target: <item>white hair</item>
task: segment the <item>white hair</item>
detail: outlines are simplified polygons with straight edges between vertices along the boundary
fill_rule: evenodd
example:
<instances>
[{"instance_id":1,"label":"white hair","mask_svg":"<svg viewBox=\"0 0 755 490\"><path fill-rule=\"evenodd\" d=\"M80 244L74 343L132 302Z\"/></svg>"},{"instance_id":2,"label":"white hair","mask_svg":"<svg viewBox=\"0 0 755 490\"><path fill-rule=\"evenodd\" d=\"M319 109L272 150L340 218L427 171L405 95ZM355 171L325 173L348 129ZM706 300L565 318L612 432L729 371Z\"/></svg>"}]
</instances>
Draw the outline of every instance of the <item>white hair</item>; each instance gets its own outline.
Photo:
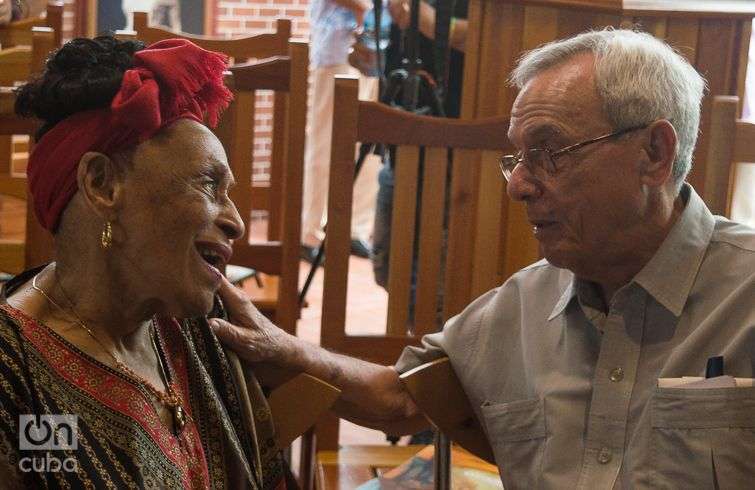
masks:
<instances>
[{"instance_id":1,"label":"white hair","mask_svg":"<svg viewBox=\"0 0 755 490\"><path fill-rule=\"evenodd\" d=\"M608 29L598 31L589 31L568 39L551 42L524 54L510 76L510 82L520 89L539 73L582 53L592 53L595 57L595 83L606 117L616 130L643 125L658 119L666 119L671 121L678 135L678 146L673 168L673 178L678 192L692 165L692 156L698 134L701 102L706 85L705 79L688 63L686 59L665 43L647 33L624 29Z\"/></svg>"}]
</instances>

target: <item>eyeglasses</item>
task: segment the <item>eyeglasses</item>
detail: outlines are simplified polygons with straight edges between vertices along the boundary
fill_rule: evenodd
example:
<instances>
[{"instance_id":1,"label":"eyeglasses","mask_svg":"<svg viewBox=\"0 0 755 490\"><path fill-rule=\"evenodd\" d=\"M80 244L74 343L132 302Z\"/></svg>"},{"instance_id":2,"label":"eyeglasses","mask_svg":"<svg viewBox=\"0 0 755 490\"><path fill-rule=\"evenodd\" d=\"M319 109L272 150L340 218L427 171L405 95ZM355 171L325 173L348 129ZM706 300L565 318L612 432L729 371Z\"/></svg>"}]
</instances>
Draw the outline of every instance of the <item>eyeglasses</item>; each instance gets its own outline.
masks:
<instances>
[{"instance_id":1,"label":"eyeglasses","mask_svg":"<svg viewBox=\"0 0 755 490\"><path fill-rule=\"evenodd\" d=\"M560 157L589 145L595 143L626 134L641 129L647 128L652 122L640 126L636 126L605 134L598 137L571 145L555 151L543 148L537 148L521 151L514 155L505 155L500 158L499 165L502 173L506 181L510 181L514 169L521 163L527 166L531 172L536 173L541 169L551 176L557 172L556 161Z\"/></svg>"}]
</instances>

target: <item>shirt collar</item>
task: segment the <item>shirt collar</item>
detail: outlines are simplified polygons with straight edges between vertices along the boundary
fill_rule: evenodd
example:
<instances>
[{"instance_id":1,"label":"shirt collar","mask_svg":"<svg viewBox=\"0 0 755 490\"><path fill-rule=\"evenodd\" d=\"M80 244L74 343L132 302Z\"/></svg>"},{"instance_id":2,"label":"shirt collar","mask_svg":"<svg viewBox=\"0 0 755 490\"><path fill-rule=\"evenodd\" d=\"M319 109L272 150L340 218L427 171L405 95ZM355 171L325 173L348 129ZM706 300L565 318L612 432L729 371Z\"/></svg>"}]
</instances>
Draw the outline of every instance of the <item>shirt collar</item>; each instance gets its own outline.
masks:
<instances>
[{"instance_id":1,"label":"shirt collar","mask_svg":"<svg viewBox=\"0 0 755 490\"><path fill-rule=\"evenodd\" d=\"M685 183L680 192L682 199L687 202L684 210L664 241L651 259L633 280L650 294L659 303L676 316L680 316L689 294L713 233L715 219L697 193L689 184ZM561 314L578 293L577 279L573 274L548 318L549 322Z\"/></svg>"},{"instance_id":2,"label":"shirt collar","mask_svg":"<svg viewBox=\"0 0 755 490\"><path fill-rule=\"evenodd\" d=\"M715 219L700 197L690 185L685 183L681 190L681 196L686 202L685 209L654 256L636 276L634 281L644 289L659 303L676 316L680 316L693 285L713 233Z\"/></svg>"}]
</instances>

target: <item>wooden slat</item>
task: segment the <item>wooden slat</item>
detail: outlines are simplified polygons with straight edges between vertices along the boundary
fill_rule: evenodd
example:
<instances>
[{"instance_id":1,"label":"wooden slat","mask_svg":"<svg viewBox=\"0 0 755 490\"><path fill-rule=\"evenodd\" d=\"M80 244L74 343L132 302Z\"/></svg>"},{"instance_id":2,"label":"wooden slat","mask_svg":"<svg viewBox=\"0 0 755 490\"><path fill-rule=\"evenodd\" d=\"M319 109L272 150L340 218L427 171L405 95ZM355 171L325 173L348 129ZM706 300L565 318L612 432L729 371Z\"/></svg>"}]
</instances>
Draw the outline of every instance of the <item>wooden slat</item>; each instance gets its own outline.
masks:
<instances>
[{"instance_id":1,"label":"wooden slat","mask_svg":"<svg viewBox=\"0 0 755 490\"><path fill-rule=\"evenodd\" d=\"M505 181L498 165L499 153L486 152L481 159L481 171L480 188L478 197L476 234L474 239L473 270L471 296L476 297L488 290L501 284L498 265L501 256L506 252L500 248L503 242L498 238L502 233L502 228L504 224L504 215L501 210L505 202L507 211L508 198L505 193Z\"/></svg>"},{"instance_id":2,"label":"wooden slat","mask_svg":"<svg viewBox=\"0 0 755 490\"><path fill-rule=\"evenodd\" d=\"M736 124L736 143L733 149L732 156L732 160L736 162L742 162L755 163L755 126L752 122L738 121Z\"/></svg>"},{"instance_id":3,"label":"wooden slat","mask_svg":"<svg viewBox=\"0 0 755 490\"><path fill-rule=\"evenodd\" d=\"M446 196L446 187L448 160L448 150L439 148L426 148L423 168L420 218L418 244L419 249L417 269L414 334L421 335L437 331L442 325L438 324L437 315L441 275L441 255L444 248L443 231Z\"/></svg>"},{"instance_id":4,"label":"wooden slat","mask_svg":"<svg viewBox=\"0 0 755 490\"><path fill-rule=\"evenodd\" d=\"M665 40L679 51L691 64L695 63L697 56L699 21L691 18L669 18L667 23Z\"/></svg>"},{"instance_id":5,"label":"wooden slat","mask_svg":"<svg viewBox=\"0 0 755 490\"><path fill-rule=\"evenodd\" d=\"M279 275L281 272L281 251L280 242L269 242L246 244L238 240L234 245L232 263L243 266L253 268L267 274Z\"/></svg>"},{"instance_id":6,"label":"wooden slat","mask_svg":"<svg viewBox=\"0 0 755 490\"><path fill-rule=\"evenodd\" d=\"M282 243L281 278L279 293L279 304L276 316L279 326L292 334L296 334L296 324L300 314L300 305L298 299L298 291L300 259L302 201L303 191L304 153L306 126L308 64L309 59L307 42L291 41L289 45L290 67L289 94L286 102L287 112L285 132L283 159L285 166L281 176L283 183L278 202L282 203L281 236Z\"/></svg>"},{"instance_id":7,"label":"wooden slat","mask_svg":"<svg viewBox=\"0 0 755 490\"><path fill-rule=\"evenodd\" d=\"M558 37L558 18L557 11L552 8L533 6L528 6L525 10L522 35L523 43L522 48L527 50L533 49Z\"/></svg>"},{"instance_id":8,"label":"wooden slat","mask_svg":"<svg viewBox=\"0 0 755 490\"><path fill-rule=\"evenodd\" d=\"M737 33L735 41L737 45L738 55L735 60L737 66L737 70L734 91L733 93L739 97L738 117L742 115L746 88L745 85L747 81L747 70L749 58L750 43L752 36L752 30L753 22L749 20L741 20L737 22Z\"/></svg>"},{"instance_id":9,"label":"wooden slat","mask_svg":"<svg viewBox=\"0 0 755 490\"><path fill-rule=\"evenodd\" d=\"M288 91L291 69L291 64L289 56L279 56L261 61L233 65L228 69L234 74L234 87L240 90L265 90Z\"/></svg>"},{"instance_id":10,"label":"wooden slat","mask_svg":"<svg viewBox=\"0 0 755 490\"><path fill-rule=\"evenodd\" d=\"M640 27L643 31L647 32L660 39L665 39L667 35L667 18L655 16L653 17L636 17L634 20L635 25Z\"/></svg>"},{"instance_id":11,"label":"wooden slat","mask_svg":"<svg viewBox=\"0 0 755 490\"><path fill-rule=\"evenodd\" d=\"M30 45L18 46L0 50L0 84L8 86L12 86L15 82L27 80L29 77L32 59L32 50Z\"/></svg>"},{"instance_id":12,"label":"wooden slat","mask_svg":"<svg viewBox=\"0 0 755 490\"><path fill-rule=\"evenodd\" d=\"M483 10L486 3L482 0L468 0L468 26L477 26L477 28L468 28L465 44L465 54L463 66L464 74L464 79L478 79L481 63L480 56L482 32L480 28L484 14ZM462 116L469 114L473 114L477 104L477 95L478 91L475 84L464 84L462 88L461 101L461 108Z\"/></svg>"},{"instance_id":13,"label":"wooden slat","mask_svg":"<svg viewBox=\"0 0 755 490\"><path fill-rule=\"evenodd\" d=\"M594 12L568 9L562 9L558 11L558 34L557 38L567 38L583 32L589 29L594 24L593 21Z\"/></svg>"},{"instance_id":14,"label":"wooden slat","mask_svg":"<svg viewBox=\"0 0 755 490\"><path fill-rule=\"evenodd\" d=\"M30 70L31 74L42 73L45 63L50 53L58 47L56 43L56 33L51 27L35 27L32 31L33 46Z\"/></svg>"},{"instance_id":15,"label":"wooden slat","mask_svg":"<svg viewBox=\"0 0 755 490\"><path fill-rule=\"evenodd\" d=\"M508 126L508 117L500 116L468 121L456 119L448 119L418 115L375 102L366 102L360 106L360 115L357 132L358 141L372 142L379 141L389 145L408 145L442 147L486 149L495 150L506 148L505 133Z\"/></svg>"},{"instance_id":16,"label":"wooden slat","mask_svg":"<svg viewBox=\"0 0 755 490\"><path fill-rule=\"evenodd\" d=\"M230 195L245 222L250 219L252 209L251 198L248 188L252 186L253 133L255 106L255 93L234 90L234 100L224 114L215 132L218 137L223 144L228 157L230 166L236 180L237 184L231 191ZM234 135L248 135L247 138L238 137ZM248 230L246 236L249 237Z\"/></svg>"},{"instance_id":17,"label":"wooden slat","mask_svg":"<svg viewBox=\"0 0 755 490\"><path fill-rule=\"evenodd\" d=\"M409 309L412 278L413 255L416 226L417 197L419 172L419 148L411 146L402 146L397 149L394 170L394 187L391 226L390 255L388 283L388 293L389 291L386 333L396 335L403 335L407 333L409 322Z\"/></svg>"},{"instance_id":18,"label":"wooden slat","mask_svg":"<svg viewBox=\"0 0 755 490\"><path fill-rule=\"evenodd\" d=\"M371 362L384 365L393 365L405 347L411 345L420 345L420 337L409 337L404 335L382 336L363 336L349 335L328 346L337 352L344 352L351 356Z\"/></svg>"},{"instance_id":19,"label":"wooden slat","mask_svg":"<svg viewBox=\"0 0 755 490\"><path fill-rule=\"evenodd\" d=\"M285 210L286 202L283 196L283 180L285 171L286 159L287 130L288 124L286 117L288 109L288 94L279 91L274 93L272 131L272 143L270 163L270 197L273 204L268 210L268 239L272 240L279 239L283 231L282 226L282 215Z\"/></svg>"},{"instance_id":20,"label":"wooden slat","mask_svg":"<svg viewBox=\"0 0 755 490\"><path fill-rule=\"evenodd\" d=\"M0 271L12 274L17 274L25 270L25 243L22 241L0 239Z\"/></svg>"},{"instance_id":21,"label":"wooden slat","mask_svg":"<svg viewBox=\"0 0 755 490\"><path fill-rule=\"evenodd\" d=\"M472 150L461 150L454 150L454 163L452 169L451 205L449 219L446 274L445 275L444 319L448 319L461 311L469 303L471 294L474 242L469 237L475 237L476 209L479 181L476 173L469 171L476 165L479 158L479 153Z\"/></svg>"},{"instance_id":22,"label":"wooden slat","mask_svg":"<svg viewBox=\"0 0 755 490\"><path fill-rule=\"evenodd\" d=\"M734 95L730 89L734 77L732 71L733 54L732 49L734 45L735 32L733 21L726 19L702 19L700 23L698 53L696 64L697 70L707 78L709 94L720 95ZM701 131L694 154L694 160L695 164L687 180L692 184L700 195L704 195L706 155L708 150L712 97L708 96L703 99L700 125Z\"/></svg>"},{"instance_id":23,"label":"wooden slat","mask_svg":"<svg viewBox=\"0 0 755 490\"><path fill-rule=\"evenodd\" d=\"M0 135L0 175L10 175L12 166L12 155L13 153L12 136Z\"/></svg>"},{"instance_id":24,"label":"wooden slat","mask_svg":"<svg viewBox=\"0 0 755 490\"><path fill-rule=\"evenodd\" d=\"M328 228L325 241L327 257L327 266L324 270L321 343L326 346L333 345L344 336L348 266L350 251L351 227L351 204L353 196L354 168L354 150L357 140L357 122L359 117L358 80L352 77L336 76L334 106L338 108L339 123L333 125L333 133L331 149L331 164L328 188Z\"/></svg>"},{"instance_id":25,"label":"wooden slat","mask_svg":"<svg viewBox=\"0 0 755 490\"><path fill-rule=\"evenodd\" d=\"M13 177L6 175L0 175L0 195L9 196L19 199L26 200L27 198L27 179L23 177Z\"/></svg>"},{"instance_id":26,"label":"wooden slat","mask_svg":"<svg viewBox=\"0 0 755 490\"><path fill-rule=\"evenodd\" d=\"M710 142L706 166L704 199L713 214L728 216L730 199L732 166L736 131L736 118L738 101L736 97L729 97L717 96L714 101L711 115Z\"/></svg>"}]
</instances>

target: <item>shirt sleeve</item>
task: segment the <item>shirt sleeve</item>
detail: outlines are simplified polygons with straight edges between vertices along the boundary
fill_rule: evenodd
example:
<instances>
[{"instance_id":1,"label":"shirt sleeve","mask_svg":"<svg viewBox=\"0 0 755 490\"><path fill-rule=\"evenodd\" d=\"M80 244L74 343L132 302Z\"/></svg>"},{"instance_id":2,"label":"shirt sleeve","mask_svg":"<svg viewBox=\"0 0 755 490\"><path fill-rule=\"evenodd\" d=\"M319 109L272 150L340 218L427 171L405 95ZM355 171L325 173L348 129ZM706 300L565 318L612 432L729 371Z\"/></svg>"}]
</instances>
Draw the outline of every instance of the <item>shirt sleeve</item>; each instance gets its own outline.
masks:
<instances>
[{"instance_id":1,"label":"shirt sleeve","mask_svg":"<svg viewBox=\"0 0 755 490\"><path fill-rule=\"evenodd\" d=\"M420 347L410 346L405 348L394 367L399 373L403 373L421 365L443 357L449 357L453 366L461 366L473 355L477 348L477 340L480 330L484 324L483 320L490 304L492 303L500 288L496 288L484 294L475 300L458 315L448 320L441 332L426 335L422 338Z\"/></svg>"}]
</instances>

